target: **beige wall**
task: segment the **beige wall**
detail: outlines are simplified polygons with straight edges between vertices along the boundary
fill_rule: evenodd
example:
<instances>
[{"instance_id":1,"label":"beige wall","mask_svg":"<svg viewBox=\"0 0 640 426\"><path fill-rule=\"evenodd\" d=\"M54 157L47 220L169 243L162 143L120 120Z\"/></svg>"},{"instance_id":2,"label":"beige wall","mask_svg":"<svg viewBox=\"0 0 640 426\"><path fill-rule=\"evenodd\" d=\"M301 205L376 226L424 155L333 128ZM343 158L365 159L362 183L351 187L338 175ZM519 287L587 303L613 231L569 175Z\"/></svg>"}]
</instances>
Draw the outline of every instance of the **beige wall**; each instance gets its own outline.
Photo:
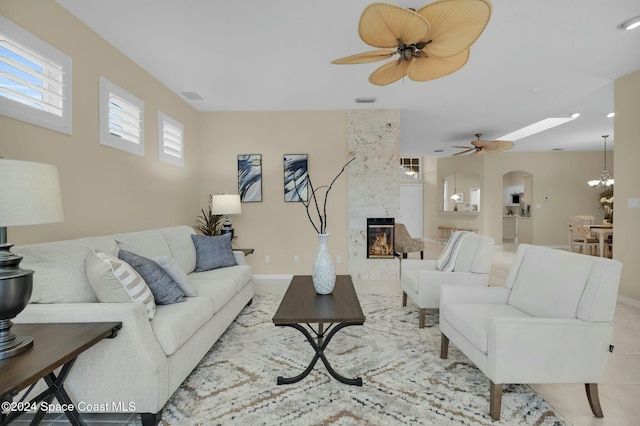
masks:
<instances>
[{"instance_id":1,"label":"beige wall","mask_svg":"<svg viewBox=\"0 0 640 426\"><path fill-rule=\"evenodd\" d=\"M73 58L73 134L69 136L0 115L0 156L57 165L59 169L65 219L64 223L12 228L8 230L9 242L21 244L160 227L190 222L197 212L200 182L198 178L199 139L199 117L196 111L143 70L68 13L54 1L26 2L18 0L3 0L0 4L0 12L6 17ZM98 87L99 75L103 75L145 101L145 157L126 153L99 145L98 118ZM157 136L157 116L158 108L185 124L186 159L184 169L158 161Z\"/></svg>"},{"instance_id":2,"label":"beige wall","mask_svg":"<svg viewBox=\"0 0 640 426\"><path fill-rule=\"evenodd\" d=\"M308 219L303 204L295 202L284 202L283 177L283 154L308 154L309 175L314 186L329 185L348 159L346 128L346 111L299 111L295 112L225 112L203 113L203 134L207 136L201 156L202 184L199 200L204 207L207 194L226 193L237 193L237 154L262 154L262 180L263 202L242 203L242 214L230 218L237 236L236 247L250 247L255 249L255 253L247 258L255 274L310 274L318 243L315 231ZM336 265L337 274L348 274L347 217L347 186L348 174L344 173L335 184L329 195L327 210L330 254L342 257L342 263ZM294 256L299 256L299 263L294 263ZM267 255L271 258L269 263L264 262Z\"/></svg>"},{"instance_id":3,"label":"beige wall","mask_svg":"<svg viewBox=\"0 0 640 426\"><path fill-rule=\"evenodd\" d=\"M629 198L640 199L640 168L638 164L640 160L640 108L637 103L640 98L640 70L617 80L615 84L615 145L614 158L616 166L615 182L614 223L614 258L621 261L623 265L620 294L640 301L640 208L629 208L628 203Z\"/></svg>"},{"instance_id":4,"label":"beige wall","mask_svg":"<svg viewBox=\"0 0 640 426\"><path fill-rule=\"evenodd\" d=\"M453 173L473 173L479 175L481 184L481 210L479 215L451 214L437 213L436 227L425 229L425 235L431 238L437 237L436 229L440 225L477 228L480 233L490 236L496 240L496 244L502 244L502 217L504 210L503 175L512 171L522 171L532 175L532 205L531 220L533 244L552 246L567 246L566 220L568 216L581 214L592 215L599 221L603 220L603 212L600 208L598 191L588 187L587 180L598 177L602 169L603 152L544 152L528 153L504 152L496 154L477 156L449 157L438 159L437 188L429 188L438 194L438 200L442 200L442 178ZM608 155L608 170L613 173L613 160Z\"/></svg>"},{"instance_id":5,"label":"beige wall","mask_svg":"<svg viewBox=\"0 0 640 426\"><path fill-rule=\"evenodd\" d=\"M238 237L237 247L254 247L257 253L247 258L257 274L309 273L317 245L314 232L301 205L283 202L282 175L282 155L288 153L308 153L311 176L317 184L328 184L347 159L346 111L231 113L199 113L52 1L27 2L19 0L1 0L0 13L73 57L74 97L73 136L66 135L0 116L0 156L47 163L59 166L65 214L64 223L9 229L9 240L16 244L54 240L183 224L193 224L209 193L237 192L236 155L242 153L259 153L263 155L263 203L243 204L243 213L232 218ZM602 214L594 191L585 186L585 181L599 175L602 165L602 152L526 153L507 152L494 155L433 159L424 159L425 237L436 239L437 225L453 223L459 226L472 226L501 241L502 175L515 169L533 174L533 203L542 206L532 211L534 244L566 246L565 220L569 214L591 214L601 220ZM615 161L616 165L615 257L624 263L621 294L640 301L638 251L640 210L626 207L627 198L638 197L640 146L637 142L640 131L639 109L636 104L640 90L640 71L616 81ZM141 157L100 146L98 142L98 75L103 75L145 100L145 156ZM458 171L479 173L482 192L480 215L467 217L438 214L438 187L443 176ZM157 161L156 122L158 108L185 123L186 167L180 168ZM331 254L342 256L344 263L336 265L338 273L347 273L348 241L347 175L344 175L331 193L329 208ZM292 263L295 255L301 256L298 264ZM264 262L264 255L270 255L270 264Z\"/></svg>"}]
</instances>

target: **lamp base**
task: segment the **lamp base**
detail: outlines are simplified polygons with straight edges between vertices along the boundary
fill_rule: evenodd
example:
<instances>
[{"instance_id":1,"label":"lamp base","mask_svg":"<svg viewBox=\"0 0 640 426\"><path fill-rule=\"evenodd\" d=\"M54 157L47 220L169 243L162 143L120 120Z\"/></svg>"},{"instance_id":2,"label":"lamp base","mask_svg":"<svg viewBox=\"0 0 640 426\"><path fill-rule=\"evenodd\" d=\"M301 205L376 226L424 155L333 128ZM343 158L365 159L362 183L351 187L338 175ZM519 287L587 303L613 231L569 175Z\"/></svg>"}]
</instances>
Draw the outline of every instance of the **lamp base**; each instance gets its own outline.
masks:
<instances>
[{"instance_id":1,"label":"lamp base","mask_svg":"<svg viewBox=\"0 0 640 426\"><path fill-rule=\"evenodd\" d=\"M8 358L19 354L33 347L33 338L29 336L18 336L10 330L13 323L9 319L0 320L0 360Z\"/></svg>"},{"instance_id":2,"label":"lamp base","mask_svg":"<svg viewBox=\"0 0 640 426\"><path fill-rule=\"evenodd\" d=\"M225 220L221 229L221 234L231 233L231 239L233 239L234 235L234 230L230 221L228 215L226 215Z\"/></svg>"},{"instance_id":3,"label":"lamp base","mask_svg":"<svg viewBox=\"0 0 640 426\"><path fill-rule=\"evenodd\" d=\"M0 360L16 355L33 347L33 338L26 336L18 336L10 330L13 324L11 319L15 318L27 305L31 297L33 284L32 280L33 270L24 270L19 267L22 257L11 253L10 249L12 245L0 240ZM0 238L6 237L0 234Z\"/></svg>"}]
</instances>

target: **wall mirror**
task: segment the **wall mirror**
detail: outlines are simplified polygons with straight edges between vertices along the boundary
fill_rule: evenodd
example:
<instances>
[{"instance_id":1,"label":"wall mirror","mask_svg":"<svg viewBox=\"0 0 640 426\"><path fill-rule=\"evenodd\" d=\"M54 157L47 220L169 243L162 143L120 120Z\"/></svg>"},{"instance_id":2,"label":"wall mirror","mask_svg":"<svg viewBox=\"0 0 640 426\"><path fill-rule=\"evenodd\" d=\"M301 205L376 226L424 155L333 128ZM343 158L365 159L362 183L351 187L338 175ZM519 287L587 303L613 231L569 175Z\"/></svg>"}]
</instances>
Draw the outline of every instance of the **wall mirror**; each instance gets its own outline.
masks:
<instances>
[{"instance_id":1,"label":"wall mirror","mask_svg":"<svg viewBox=\"0 0 640 426\"><path fill-rule=\"evenodd\" d=\"M480 211L480 178L477 174L459 173L455 173L444 177L442 186L443 202L443 211L448 212L467 212L476 213Z\"/></svg>"}]
</instances>

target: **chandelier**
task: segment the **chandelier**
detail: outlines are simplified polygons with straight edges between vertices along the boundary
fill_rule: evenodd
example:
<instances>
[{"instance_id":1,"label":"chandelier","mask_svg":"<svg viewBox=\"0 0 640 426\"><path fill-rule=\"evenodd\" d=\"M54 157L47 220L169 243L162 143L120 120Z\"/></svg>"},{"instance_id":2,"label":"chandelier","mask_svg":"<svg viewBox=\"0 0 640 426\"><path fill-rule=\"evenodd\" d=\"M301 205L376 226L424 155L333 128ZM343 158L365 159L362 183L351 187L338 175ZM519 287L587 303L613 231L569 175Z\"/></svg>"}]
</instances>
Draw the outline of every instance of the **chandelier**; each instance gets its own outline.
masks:
<instances>
[{"instance_id":1,"label":"chandelier","mask_svg":"<svg viewBox=\"0 0 640 426\"><path fill-rule=\"evenodd\" d=\"M606 140L609 135L603 135L604 143L604 167L599 179L590 180L586 183L592 188L608 188L614 185L614 180L607 170L606 165Z\"/></svg>"}]
</instances>

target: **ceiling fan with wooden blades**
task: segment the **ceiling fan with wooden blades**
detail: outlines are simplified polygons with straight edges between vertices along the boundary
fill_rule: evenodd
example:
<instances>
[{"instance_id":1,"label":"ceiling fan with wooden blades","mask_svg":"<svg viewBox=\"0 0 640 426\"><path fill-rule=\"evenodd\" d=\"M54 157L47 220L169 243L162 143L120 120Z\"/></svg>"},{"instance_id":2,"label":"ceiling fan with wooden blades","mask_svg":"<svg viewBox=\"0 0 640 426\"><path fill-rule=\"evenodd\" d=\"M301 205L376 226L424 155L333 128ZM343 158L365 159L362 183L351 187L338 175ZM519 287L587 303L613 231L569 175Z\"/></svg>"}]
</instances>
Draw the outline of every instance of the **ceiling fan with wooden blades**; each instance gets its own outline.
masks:
<instances>
[{"instance_id":1,"label":"ceiling fan with wooden blades","mask_svg":"<svg viewBox=\"0 0 640 426\"><path fill-rule=\"evenodd\" d=\"M471 46L484 30L489 20L492 10L491 0L440 0L416 10L385 3L375 3L366 7L361 16L358 29L360 37L365 43L380 49L349 56L332 61L335 64L361 64L397 57L374 71L368 79L373 84L382 86L390 84L406 76L415 81L427 81L443 77L460 69L468 61Z\"/></svg>"},{"instance_id":2,"label":"ceiling fan with wooden blades","mask_svg":"<svg viewBox=\"0 0 640 426\"><path fill-rule=\"evenodd\" d=\"M471 142L472 147L462 146L454 146L454 148L460 148L464 150L452 155L454 156L462 155L471 152L471 154L481 154L486 152L490 153L494 153L510 149L515 145L511 141L494 140L490 141L480 140L481 135L483 134L479 133L475 135L477 139Z\"/></svg>"}]
</instances>

